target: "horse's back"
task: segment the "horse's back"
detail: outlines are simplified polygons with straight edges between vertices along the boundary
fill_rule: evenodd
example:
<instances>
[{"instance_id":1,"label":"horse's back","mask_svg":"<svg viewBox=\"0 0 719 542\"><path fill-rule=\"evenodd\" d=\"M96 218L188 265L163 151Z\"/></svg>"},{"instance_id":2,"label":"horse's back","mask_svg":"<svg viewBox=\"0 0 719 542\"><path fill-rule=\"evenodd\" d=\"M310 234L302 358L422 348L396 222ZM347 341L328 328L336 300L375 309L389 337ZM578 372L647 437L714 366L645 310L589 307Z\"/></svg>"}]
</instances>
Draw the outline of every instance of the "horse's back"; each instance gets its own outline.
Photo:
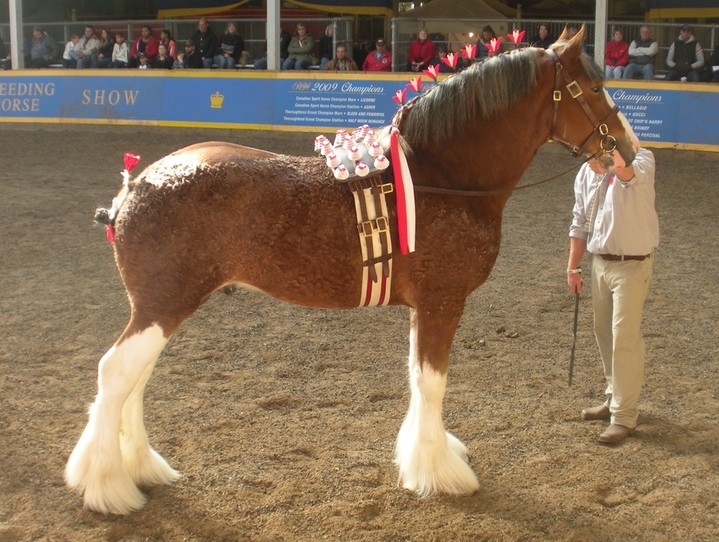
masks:
<instances>
[{"instance_id":1,"label":"horse's back","mask_svg":"<svg viewBox=\"0 0 719 542\"><path fill-rule=\"evenodd\" d=\"M214 164L225 161L240 161L244 159L269 158L279 156L271 152L226 142L216 141L209 141L190 145L171 154L167 158L173 157L185 159L192 162Z\"/></svg>"}]
</instances>

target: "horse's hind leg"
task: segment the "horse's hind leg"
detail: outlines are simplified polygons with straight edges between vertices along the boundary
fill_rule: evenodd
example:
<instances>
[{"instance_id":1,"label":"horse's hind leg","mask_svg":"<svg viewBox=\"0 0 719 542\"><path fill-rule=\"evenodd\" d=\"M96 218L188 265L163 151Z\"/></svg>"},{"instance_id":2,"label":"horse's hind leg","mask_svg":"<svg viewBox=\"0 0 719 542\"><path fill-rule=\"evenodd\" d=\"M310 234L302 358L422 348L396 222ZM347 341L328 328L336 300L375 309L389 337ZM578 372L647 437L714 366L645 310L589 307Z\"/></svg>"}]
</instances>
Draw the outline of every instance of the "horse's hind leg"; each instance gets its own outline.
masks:
<instances>
[{"instance_id":1,"label":"horse's hind leg","mask_svg":"<svg viewBox=\"0 0 719 542\"><path fill-rule=\"evenodd\" d=\"M404 487L415 491L421 496L443 493L457 495L471 494L480 487L474 473L467 463L467 449L462 442L444 429L442 418L442 403L446 385L447 363L452 342L462 311L460 306L455 314L447 314L440 308L434 310L410 309L411 329L410 334L409 374L411 393L410 406L397 438L395 450L395 462L398 466L400 482Z\"/></svg>"},{"instance_id":2,"label":"horse's hind leg","mask_svg":"<svg viewBox=\"0 0 719 542\"><path fill-rule=\"evenodd\" d=\"M154 364L168 339L157 324L142 328L135 326L132 319L124 333L111 349L104 355L99 364L98 391L95 402L90 407L88 423L66 466L65 476L68 486L84 493L85 507L104 513L126 514L143 506L146 499L137 486L126 466L138 461L123 461L120 435L121 429L127 431L123 438L126 444L140 442L138 424L146 442L141 419L141 407L138 414L137 402L141 400L142 391ZM133 396L125 411L126 401Z\"/></svg>"},{"instance_id":3,"label":"horse's hind leg","mask_svg":"<svg viewBox=\"0 0 719 542\"><path fill-rule=\"evenodd\" d=\"M145 387L153 371L157 357L155 360L147 366L131 394L126 400L122 410L120 433L120 444L124 466L137 486L147 486L174 483L181 475L169 466L162 456L155 451L150 445L143 419L143 401Z\"/></svg>"}]
</instances>

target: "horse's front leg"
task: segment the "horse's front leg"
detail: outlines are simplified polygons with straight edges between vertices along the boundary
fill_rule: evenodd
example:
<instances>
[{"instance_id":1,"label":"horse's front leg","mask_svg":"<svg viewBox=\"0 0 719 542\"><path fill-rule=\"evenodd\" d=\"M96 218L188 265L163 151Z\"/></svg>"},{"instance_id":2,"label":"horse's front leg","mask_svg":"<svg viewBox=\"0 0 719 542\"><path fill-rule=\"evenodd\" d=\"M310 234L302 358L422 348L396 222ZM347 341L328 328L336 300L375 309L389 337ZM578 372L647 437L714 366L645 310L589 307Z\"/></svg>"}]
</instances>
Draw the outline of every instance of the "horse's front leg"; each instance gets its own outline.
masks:
<instances>
[{"instance_id":1,"label":"horse's front leg","mask_svg":"<svg viewBox=\"0 0 719 542\"><path fill-rule=\"evenodd\" d=\"M167 341L162 329L156 324L141 330L133 328L132 321L116 344L104 355L99 364L98 393L89 413L89 421L66 466L65 476L68 486L84 493L85 507L104 513L126 514L143 506L146 499L137 486L123 459L120 434L122 430L134 432L134 436L124 435L123 440L141 441L145 427L141 426L142 434L138 436L137 419L137 395L130 402L127 410L123 412L126 402L135 389L141 393L154 364ZM130 460L130 464L138 462Z\"/></svg>"},{"instance_id":2,"label":"horse's front leg","mask_svg":"<svg viewBox=\"0 0 719 542\"><path fill-rule=\"evenodd\" d=\"M405 488L413 490L423 497L435 494L465 495L473 493L479 486L475 474L468 465L467 449L462 442L444 429L442 418L442 404L446 383L448 358L454 335L464 307L440 307L410 309L410 338L409 375L411 395L409 409L398 436L395 449L395 462L398 466L400 482Z\"/></svg>"}]
</instances>

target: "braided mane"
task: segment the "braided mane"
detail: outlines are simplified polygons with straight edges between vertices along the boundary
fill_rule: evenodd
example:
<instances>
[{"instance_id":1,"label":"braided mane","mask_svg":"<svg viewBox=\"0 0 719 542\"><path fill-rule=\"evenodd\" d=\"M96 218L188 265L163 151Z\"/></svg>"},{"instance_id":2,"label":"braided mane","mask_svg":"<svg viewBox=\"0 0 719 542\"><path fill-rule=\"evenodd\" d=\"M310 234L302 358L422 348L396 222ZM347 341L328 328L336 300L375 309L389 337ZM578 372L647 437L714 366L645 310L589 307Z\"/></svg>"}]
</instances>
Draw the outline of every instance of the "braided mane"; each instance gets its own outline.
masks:
<instances>
[{"instance_id":1,"label":"braided mane","mask_svg":"<svg viewBox=\"0 0 719 542\"><path fill-rule=\"evenodd\" d=\"M518 101L537 86L539 71L539 63L544 50L536 48L527 48L498 55L480 63L474 65L462 72L446 79L420 98L405 112L401 121L401 130L411 145L416 149L440 144L454 133L465 128L468 123L479 116L488 120ZM582 67L591 78L601 80L604 75L588 56L582 55L581 61ZM552 45L553 49L563 46L567 40Z\"/></svg>"}]
</instances>

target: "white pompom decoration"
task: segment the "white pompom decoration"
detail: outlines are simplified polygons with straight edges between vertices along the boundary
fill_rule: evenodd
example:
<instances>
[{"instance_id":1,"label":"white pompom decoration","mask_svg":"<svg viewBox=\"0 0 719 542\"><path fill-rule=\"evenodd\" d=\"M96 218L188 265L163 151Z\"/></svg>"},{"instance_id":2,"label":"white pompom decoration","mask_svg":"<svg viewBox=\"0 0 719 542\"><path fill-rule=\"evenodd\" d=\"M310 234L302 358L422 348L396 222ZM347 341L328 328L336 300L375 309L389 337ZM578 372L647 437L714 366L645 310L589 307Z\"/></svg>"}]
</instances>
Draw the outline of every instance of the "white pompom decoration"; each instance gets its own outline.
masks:
<instances>
[{"instance_id":1,"label":"white pompom decoration","mask_svg":"<svg viewBox=\"0 0 719 542\"><path fill-rule=\"evenodd\" d=\"M326 141L326 137L322 135L320 135L315 138L314 149L315 151L319 151L322 147L322 144L325 139Z\"/></svg>"},{"instance_id":2,"label":"white pompom decoration","mask_svg":"<svg viewBox=\"0 0 719 542\"><path fill-rule=\"evenodd\" d=\"M339 165L334 171L334 176L339 180L345 180L349 177L349 173L347 169L344 165Z\"/></svg>"},{"instance_id":3,"label":"white pompom decoration","mask_svg":"<svg viewBox=\"0 0 719 542\"><path fill-rule=\"evenodd\" d=\"M369 154L374 157L376 157L382 154L383 154L383 152L380 143L375 141L369 145Z\"/></svg>"},{"instance_id":4,"label":"white pompom decoration","mask_svg":"<svg viewBox=\"0 0 719 542\"><path fill-rule=\"evenodd\" d=\"M332 152L331 153L327 155L327 160L326 160L328 167L333 168L337 167L341 164L341 160L337 155L336 153Z\"/></svg>"},{"instance_id":5,"label":"white pompom decoration","mask_svg":"<svg viewBox=\"0 0 719 542\"><path fill-rule=\"evenodd\" d=\"M355 167L355 172L358 176L363 177L367 176L370 170L366 163L360 161L359 163L358 161L356 168Z\"/></svg>"},{"instance_id":6,"label":"white pompom decoration","mask_svg":"<svg viewBox=\"0 0 719 542\"><path fill-rule=\"evenodd\" d=\"M379 170L383 170L387 168L389 165L389 161L383 154L379 154L381 155L377 156L374 162L374 167Z\"/></svg>"},{"instance_id":7,"label":"white pompom decoration","mask_svg":"<svg viewBox=\"0 0 719 542\"><path fill-rule=\"evenodd\" d=\"M355 161L359 160L362 156L362 154L359 149L357 145L354 145L348 149L348 155L351 160Z\"/></svg>"}]
</instances>

